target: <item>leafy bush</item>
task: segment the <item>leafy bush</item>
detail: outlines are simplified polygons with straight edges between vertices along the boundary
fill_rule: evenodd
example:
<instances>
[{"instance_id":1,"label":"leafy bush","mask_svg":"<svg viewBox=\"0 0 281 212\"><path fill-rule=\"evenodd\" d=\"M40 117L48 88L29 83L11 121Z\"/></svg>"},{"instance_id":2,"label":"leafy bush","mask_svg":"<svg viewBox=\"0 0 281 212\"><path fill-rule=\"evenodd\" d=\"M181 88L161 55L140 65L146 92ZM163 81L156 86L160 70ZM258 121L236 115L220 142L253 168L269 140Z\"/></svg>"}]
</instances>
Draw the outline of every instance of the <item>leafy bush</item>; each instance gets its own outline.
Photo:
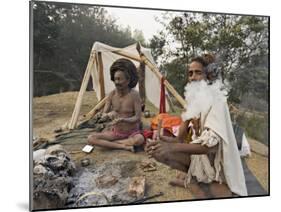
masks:
<instances>
[{"instance_id":1,"label":"leafy bush","mask_svg":"<svg viewBox=\"0 0 281 212\"><path fill-rule=\"evenodd\" d=\"M253 138L267 145L268 145L268 115L267 113L261 114L263 115L258 114L258 115L254 113L249 115L249 114L244 113L239 115L238 114L237 120L238 124L244 129L247 135L248 136Z\"/></svg>"}]
</instances>

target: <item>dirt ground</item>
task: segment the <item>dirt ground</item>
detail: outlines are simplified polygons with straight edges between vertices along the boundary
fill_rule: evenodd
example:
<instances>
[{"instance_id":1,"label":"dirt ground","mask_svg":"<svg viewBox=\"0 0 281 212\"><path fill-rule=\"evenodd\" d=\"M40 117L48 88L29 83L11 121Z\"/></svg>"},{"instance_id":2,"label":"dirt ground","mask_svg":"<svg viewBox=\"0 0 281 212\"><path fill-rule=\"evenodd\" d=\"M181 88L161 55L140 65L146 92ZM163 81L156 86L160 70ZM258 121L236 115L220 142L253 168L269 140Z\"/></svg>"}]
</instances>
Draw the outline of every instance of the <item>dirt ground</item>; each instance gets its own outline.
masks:
<instances>
[{"instance_id":1,"label":"dirt ground","mask_svg":"<svg viewBox=\"0 0 281 212\"><path fill-rule=\"evenodd\" d=\"M60 127L70 119L73 111L78 92L68 92L64 93L40 97L33 98L33 137L41 137L48 138L52 137L54 130ZM162 201L185 200L192 199L193 197L191 193L187 189L172 187L167 183L176 176L176 171L169 168L157 162L157 170L152 172L143 172L146 178L148 194L151 195L155 194L159 192L164 192L164 195L152 200L155 201ZM64 144L65 148L69 151L77 166L80 166L80 160L86 157L91 158L91 163L100 164L112 158L129 159L140 161L147 159L147 157L144 152L133 153L119 150L109 151L96 147L94 151L88 155L80 151L86 143L86 139L82 139L80 142ZM256 144L257 142L252 139L249 139L250 144L253 149L255 149L251 157L246 159L248 166L266 191L268 191L268 161L267 156L263 155L267 153L267 148L263 145L261 146ZM95 93L89 91L85 93L80 114L85 114L91 110L97 101ZM151 111L156 112L155 108L150 106L146 107ZM258 145L258 149L254 147ZM147 123L149 120L145 120Z\"/></svg>"}]
</instances>

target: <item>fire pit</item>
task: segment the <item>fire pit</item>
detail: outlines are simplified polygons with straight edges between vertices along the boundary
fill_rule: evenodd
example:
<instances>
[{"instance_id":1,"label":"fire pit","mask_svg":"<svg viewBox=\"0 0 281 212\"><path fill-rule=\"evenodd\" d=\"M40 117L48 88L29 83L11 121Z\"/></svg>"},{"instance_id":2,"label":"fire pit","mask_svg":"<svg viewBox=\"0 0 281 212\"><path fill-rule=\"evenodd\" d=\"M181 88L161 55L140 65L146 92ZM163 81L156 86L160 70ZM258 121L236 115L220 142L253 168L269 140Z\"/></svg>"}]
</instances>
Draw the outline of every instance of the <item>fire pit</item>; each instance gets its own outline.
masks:
<instances>
[{"instance_id":1,"label":"fire pit","mask_svg":"<svg viewBox=\"0 0 281 212\"><path fill-rule=\"evenodd\" d=\"M139 192L141 195L132 195L132 191L129 191L129 188L132 188L131 183L134 181L137 174L136 170L138 161L126 160L115 160L113 161L104 163L98 167L86 168L82 167L73 179L74 187L70 190L68 199L67 204L68 207L80 207L91 206L106 205L123 204L127 204L136 200L144 195L145 184L143 179L142 186L143 192Z\"/></svg>"}]
</instances>

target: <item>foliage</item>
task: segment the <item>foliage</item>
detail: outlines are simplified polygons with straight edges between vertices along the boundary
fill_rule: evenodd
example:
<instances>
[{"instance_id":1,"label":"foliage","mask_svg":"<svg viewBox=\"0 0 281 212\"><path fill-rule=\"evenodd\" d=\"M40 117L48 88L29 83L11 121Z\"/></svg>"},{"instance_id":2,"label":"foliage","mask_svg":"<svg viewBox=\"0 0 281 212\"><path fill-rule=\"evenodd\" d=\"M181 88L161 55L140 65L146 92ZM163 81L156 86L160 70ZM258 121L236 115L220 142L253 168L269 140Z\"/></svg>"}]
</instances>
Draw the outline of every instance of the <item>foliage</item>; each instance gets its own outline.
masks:
<instances>
[{"instance_id":1,"label":"foliage","mask_svg":"<svg viewBox=\"0 0 281 212\"><path fill-rule=\"evenodd\" d=\"M147 44L142 31L137 29L136 28L133 32L133 35L132 36L135 41L140 42L141 45L145 47L146 45L147 47Z\"/></svg>"},{"instance_id":2,"label":"foliage","mask_svg":"<svg viewBox=\"0 0 281 212\"><path fill-rule=\"evenodd\" d=\"M229 100L236 103L240 103L243 96L250 92L255 95L266 100L268 99L267 95L268 87L268 18L265 17L218 14L196 13L186 12L182 13L165 13L160 21L165 29L151 39L150 44L154 58L163 65L171 63L175 67L175 57L180 64L187 64L192 57L199 55L205 52L211 52L215 54L220 67L223 79L228 81L232 87ZM171 70L172 73L166 74L175 79L173 85L177 88L177 80L179 73ZM183 75L187 70L181 70ZM166 72L171 72L167 68Z\"/></svg>"},{"instance_id":3,"label":"foliage","mask_svg":"<svg viewBox=\"0 0 281 212\"><path fill-rule=\"evenodd\" d=\"M34 2L33 10L34 14L33 30L34 34L34 70L40 72L42 76L44 73L55 72L61 75L63 74L66 81L76 81L75 87L71 86L73 90L78 90L87 64L92 46L95 41L102 42L117 47L123 47L135 43L137 39L141 42L145 42L141 31L135 31L133 39L130 28L123 29L115 23L116 21L107 13L106 9L102 7L61 3ZM56 84L52 85L52 80L49 80L49 87L56 86L50 90L59 92L60 87ZM34 77L34 85L39 85L42 78L37 74ZM47 87L43 90L48 90ZM41 95L37 93L36 95Z\"/></svg>"},{"instance_id":4,"label":"foliage","mask_svg":"<svg viewBox=\"0 0 281 212\"><path fill-rule=\"evenodd\" d=\"M245 128L246 135L255 139L267 145L268 145L269 138L268 137L268 115L269 114L265 113L261 115L257 115L253 114L249 116L249 115L242 114L237 117L237 122L244 130Z\"/></svg>"},{"instance_id":5,"label":"foliage","mask_svg":"<svg viewBox=\"0 0 281 212\"><path fill-rule=\"evenodd\" d=\"M174 87L183 97L184 93L184 88L187 82L186 65L187 64L182 63L182 61L176 59L171 62L164 65L163 66L161 69L165 71L167 80L173 85L174 85Z\"/></svg>"}]
</instances>

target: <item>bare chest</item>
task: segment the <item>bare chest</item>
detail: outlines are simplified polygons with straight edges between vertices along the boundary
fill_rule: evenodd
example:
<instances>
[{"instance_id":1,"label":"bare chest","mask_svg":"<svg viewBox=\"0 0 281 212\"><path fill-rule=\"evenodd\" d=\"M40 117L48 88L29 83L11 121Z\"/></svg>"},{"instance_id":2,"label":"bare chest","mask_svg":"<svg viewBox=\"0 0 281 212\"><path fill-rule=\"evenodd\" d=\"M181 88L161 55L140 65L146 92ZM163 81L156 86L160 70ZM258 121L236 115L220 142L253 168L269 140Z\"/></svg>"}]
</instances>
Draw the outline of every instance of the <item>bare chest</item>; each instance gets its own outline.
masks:
<instances>
[{"instance_id":1,"label":"bare chest","mask_svg":"<svg viewBox=\"0 0 281 212\"><path fill-rule=\"evenodd\" d=\"M119 113L134 113L134 101L131 95L129 94L125 96L122 96L114 95L112 99L112 104L113 110Z\"/></svg>"}]
</instances>

